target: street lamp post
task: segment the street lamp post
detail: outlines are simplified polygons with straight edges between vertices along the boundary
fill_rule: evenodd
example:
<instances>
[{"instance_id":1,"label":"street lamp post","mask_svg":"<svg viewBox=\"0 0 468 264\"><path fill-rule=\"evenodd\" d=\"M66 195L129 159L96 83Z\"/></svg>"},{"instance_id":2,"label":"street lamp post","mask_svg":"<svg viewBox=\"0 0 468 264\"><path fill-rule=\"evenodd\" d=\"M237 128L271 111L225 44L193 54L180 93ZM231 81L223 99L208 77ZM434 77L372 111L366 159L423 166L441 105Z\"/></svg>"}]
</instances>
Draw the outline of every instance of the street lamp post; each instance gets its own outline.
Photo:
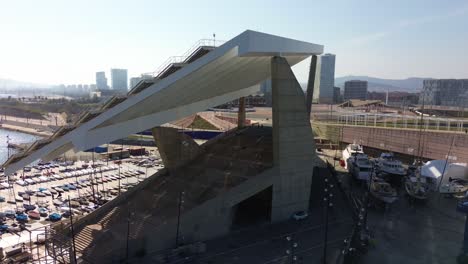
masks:
<instances>
[{"instance_id":1,"label":"street lamp post","mask_svg":"<svg viewBox=\"0 0 468 264\"><path fill-rule=\"evenodd\" d=\"M177 222L176 236L176 240L175 247L177 248L179 245L179 240L180 222L180 216L184 201L184 197L185 193L184 191L181 191L179 195L178 213Z\"/></svg>"},{"instance_id":2,"label":"street lamp post","mask_svg":"<svg viewBox=\"0 0 468 264\"><path fill-rule=\"evenodd\" d=\"M288 248L286 251L287 256L289 261L291 264L296 262L298 258L297 259L297 255L295 255L295 250L298 246L298 243L293 241L292 236L287 236L286 239L288 242Z\"/></svg>"},{"instance_id":3,"label":"street lamp post","mask_svg":"<svg viewBox=\"0 0 468 264\"><path fill-rule=\"evenodd\" d=\"M326 264L327 262L327 254L328 234L328 220L329 208L333 208L332 197L333 199L332 189L334 185L330 183L328 176L326 176L324 180L325 181L324 194L324 198L323 198L325 209L325 228L323 256L323 263Z\"/></svg>"}]
</instances>

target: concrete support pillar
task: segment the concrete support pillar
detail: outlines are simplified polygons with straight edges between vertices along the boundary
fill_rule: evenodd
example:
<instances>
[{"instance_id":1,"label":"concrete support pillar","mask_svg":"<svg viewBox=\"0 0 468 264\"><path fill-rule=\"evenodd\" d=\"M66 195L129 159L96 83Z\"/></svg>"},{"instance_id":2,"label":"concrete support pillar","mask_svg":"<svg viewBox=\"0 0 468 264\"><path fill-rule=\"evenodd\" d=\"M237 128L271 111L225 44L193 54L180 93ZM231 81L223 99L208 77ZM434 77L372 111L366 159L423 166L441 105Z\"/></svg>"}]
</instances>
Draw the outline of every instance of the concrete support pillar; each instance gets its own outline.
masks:
<instances>
[{"instance_id":1,"label":"concrete support pillar","mask_svg":"<svg viewBox=\"0 0 468 264\"><path fill-rule=\"evenodd\" d=\"M282 221L290 218L293 213L297 211L307 211L309 206L310 191L313 171L313 167L323 164L316 154L316 149L309 118L306 108L306 102L304 93L294 75L286 59L279 57L273 57L271 62L273 109L273 160L276 171L273 178L273 188L272 211L271 218L272 222Z\"/></svg>"},{"instance_id":2,"label":"concrete support pillar","mask_svg":"<svg viewBox=\"0 0 468 264\"><path fill-rule=\"evenodd\" d=\"M245 106L245 97L241 97L239 98L238 115L238 128L240 128L244 127L246 117Z\"/></svg>"},{"instance_id":3,"label":"concrete support pillar","mask_svg":"<svg viewBox=\"0 0 468 264\"><path fill-rule=\"evenodd\" d=\"M313 97L316 75L317 59L317 55L313 55L311 58L311 62L309 72L309 77L307 86L306 97L306 106L308 117L310 118L311 109Z\"/></svg>"}]
</instances>

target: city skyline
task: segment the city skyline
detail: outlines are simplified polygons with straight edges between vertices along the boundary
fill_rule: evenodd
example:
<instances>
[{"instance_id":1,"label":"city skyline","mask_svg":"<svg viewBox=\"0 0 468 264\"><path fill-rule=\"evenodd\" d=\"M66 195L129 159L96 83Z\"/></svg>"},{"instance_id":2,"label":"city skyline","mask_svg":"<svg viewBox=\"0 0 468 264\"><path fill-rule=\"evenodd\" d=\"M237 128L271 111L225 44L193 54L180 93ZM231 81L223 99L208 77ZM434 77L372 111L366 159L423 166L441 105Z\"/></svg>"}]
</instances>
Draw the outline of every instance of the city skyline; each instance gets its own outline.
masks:
<instances>
[{"instance_id":1,"label":"city skyline","mask_svg":"<svg viewBox=\"0 0 468 264\"><path fill-rule=\"evenodd\" d=\"M210 38L216 32L216 39L228 40L247 29L286 36L295 39L304 39L325 46L325 53L332 53L337 55L335 76L363 75L394 79L403 79L408 77L467 78L465 70L468 66L468 56L464 50L468 43L468 37L464 32L463 24L468 23L468 3L461 1L442 2L434 1L399 1L388 3L376 3L368 0L351 3L342 0L335 3L310 3L306 1L293 1L287 8L264 1L250 2L233 6L206 1L202 4L187 2L183 11L174 3L156 3L149 1L126 2L122 1L79 2L70 4L59 1L37 2L33 1L4 3L2 7L4 11L0 21L5 27L0 28L0 33L7 41L0 42L0 78L47 84L74 83L94 83L95 73L101 69L127 68L129 78L156 70L168 57L181 55L199 39ZM309 59L293 68L300 82L306 82ZM321 16L310 16L319 9L321 13L333 14L333 19L324 20ZM225 19L214 23L210 18L214 12ZM167 21L192 21L189 27L184 23L167 23ZM124 10L127 14L138 13L138 18L122 14ZM149 10L159 10L157 15ZM357 12L366 16L354 16ZM169 44L165 39L175 40ZM249 9L242 9L249 4ZM101 19L104 12L106 19ZM168 12L175 9L179 12Z\"/></svg>"}]
</instances>

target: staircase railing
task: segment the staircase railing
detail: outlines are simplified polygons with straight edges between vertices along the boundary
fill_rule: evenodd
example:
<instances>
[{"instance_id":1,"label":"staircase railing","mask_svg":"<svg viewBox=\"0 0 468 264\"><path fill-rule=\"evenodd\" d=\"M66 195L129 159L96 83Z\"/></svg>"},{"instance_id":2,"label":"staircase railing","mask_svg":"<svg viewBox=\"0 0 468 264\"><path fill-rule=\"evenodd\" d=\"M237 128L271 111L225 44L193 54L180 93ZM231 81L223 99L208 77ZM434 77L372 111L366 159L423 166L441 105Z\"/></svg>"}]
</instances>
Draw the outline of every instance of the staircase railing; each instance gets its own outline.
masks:
<instances>
[{"instance_id":1,"label":"staircase railing","mask_svg":"<svg viewBox=\"0 0 468 264\"><path fill-rule=\"evenodd\" d=\"M200 39L193 45L181 56L172 56L170 57L165 61L153 72L149 73L144 73L151 76L156 77L170 65L174 63L181 63L186 59L195 51L199 48L203 46L217 47L221 45L227 41L222 40L208 39Z\"/></svg>"}]
</instances>

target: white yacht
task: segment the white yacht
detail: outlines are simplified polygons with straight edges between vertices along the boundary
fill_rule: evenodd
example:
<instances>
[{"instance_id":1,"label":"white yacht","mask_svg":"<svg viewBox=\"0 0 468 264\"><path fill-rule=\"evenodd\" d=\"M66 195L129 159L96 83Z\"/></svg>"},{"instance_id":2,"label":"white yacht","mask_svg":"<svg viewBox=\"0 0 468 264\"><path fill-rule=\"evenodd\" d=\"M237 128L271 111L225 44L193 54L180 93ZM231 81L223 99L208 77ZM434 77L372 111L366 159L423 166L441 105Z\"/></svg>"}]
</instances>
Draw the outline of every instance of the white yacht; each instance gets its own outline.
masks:
<instances>
[{"instance_id":1,"label":"white yacht","mask_svg":"<svg viewBox=\"0 0 468 264\"><path fill-rule=\"evenodd\" d=\"M406 171L402 164L403 163L395 158L393 153L382 153L378 159L376 161L376 168L381 172L391 175L395 175L402 176L406 175Z\"/></svg>"},{"instance_id":2,"label":"white yacht","mask_svg":"<svg viewBox=\"0 0 468 264\"><path fill-rule=\"evenodd\" d=\"M372 168L373 166L367 155L362 153L356 153L358 154L353 154L346 162L348 169L349 173L358 180L364 180L368 181L372 172Z\"/></svg>"},{"instance_id":3,"label":"white yacht","mask_svg":"<svg viewBox=\"0 0 468 264\"><path fill-rule=\"evenodd\" d=\"M359 153L364 154L362 146L358 144L354 143L353 144L349 144L345 149L342 154L342 156L346 170L348 167L347 162L350 157Z\"/></svg>"}]
</instances>

